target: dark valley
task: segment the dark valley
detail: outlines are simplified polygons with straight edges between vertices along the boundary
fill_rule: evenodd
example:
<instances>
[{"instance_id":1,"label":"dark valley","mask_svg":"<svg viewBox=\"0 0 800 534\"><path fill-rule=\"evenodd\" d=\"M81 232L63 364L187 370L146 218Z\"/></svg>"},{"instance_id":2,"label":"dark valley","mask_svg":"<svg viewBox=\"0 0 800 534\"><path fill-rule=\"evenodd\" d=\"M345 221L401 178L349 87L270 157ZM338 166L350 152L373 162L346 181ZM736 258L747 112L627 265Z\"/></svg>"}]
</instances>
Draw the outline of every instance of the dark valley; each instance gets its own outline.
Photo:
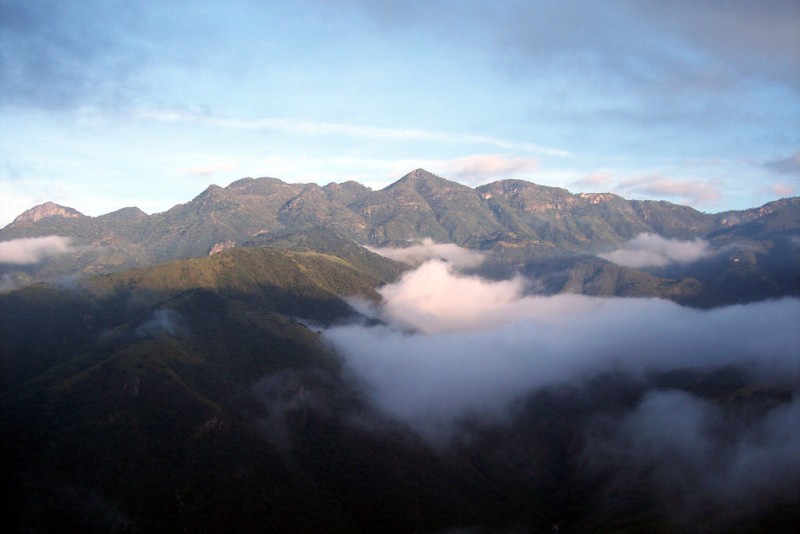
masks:
<instances>
[{"instance_id":1,"label":"dark valley","mask_svg":"<svg viewBox=\"0 0 800 534\"><path fill-rule=\"evenodd\" d=\"M242 179L224 188L211 186L191 201L153 216L131 207L94 218L51 202L28 210L0 231L0 392L5 499L2 517L8 532L233 532L270 531L301 532L623 532L794 532L800 523L800 333L800 198L787 198L748 210L710 214L667 202L635 201L605 193L579 194L513 179L470 188L419 169L377 192L358 184L288 184L274 178ZM402 308L420 287L443 291L432 302L456 323L421 308Z\"/></svg>"}]
</instances>

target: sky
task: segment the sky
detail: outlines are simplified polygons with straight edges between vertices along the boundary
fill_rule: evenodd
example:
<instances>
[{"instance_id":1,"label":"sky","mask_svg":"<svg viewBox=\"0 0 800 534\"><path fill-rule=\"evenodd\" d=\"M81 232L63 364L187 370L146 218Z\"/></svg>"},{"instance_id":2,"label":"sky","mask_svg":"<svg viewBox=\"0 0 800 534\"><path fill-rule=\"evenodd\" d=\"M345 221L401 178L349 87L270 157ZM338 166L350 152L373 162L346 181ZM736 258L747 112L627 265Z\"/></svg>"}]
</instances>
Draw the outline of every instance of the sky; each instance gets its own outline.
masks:
<instances>
[{"instance_id":1,"label":"sky","mask_svg":"<svg viewBox=\"0 0 800 534\"><path fill-rule=\"evenodd\" d=\"M355 180L378 190L418 167L473 187L500 179L518 178L575 192L613 192L628 198L663 199L711 212L752 207L800 192L800 3L795 0L716 1L658 0L560 1L234 0L226 2L202 1L0 0L0 226L34 205L50 200L94 216L132 205L154 214L191 199L212 183L223 186L242 177L274 176L288 182L328 183Z\"/></svg>"}]
</instances>

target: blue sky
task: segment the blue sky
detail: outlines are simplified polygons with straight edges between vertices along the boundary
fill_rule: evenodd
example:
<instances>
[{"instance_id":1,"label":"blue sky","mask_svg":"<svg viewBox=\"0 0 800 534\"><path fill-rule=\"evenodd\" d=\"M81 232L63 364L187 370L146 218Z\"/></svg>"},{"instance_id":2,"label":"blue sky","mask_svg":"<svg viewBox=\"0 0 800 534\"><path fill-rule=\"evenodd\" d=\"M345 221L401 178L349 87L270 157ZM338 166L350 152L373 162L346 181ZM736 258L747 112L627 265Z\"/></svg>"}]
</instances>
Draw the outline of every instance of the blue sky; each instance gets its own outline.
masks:
<instances>
[{"instance_id":1,"label":"blue sky","mask_svg":"<svg viewBox=\"0 0 800 534\"><path fill-rule=\"evenodd\" d=\"M94 216L134 204L152 214L189 200L213 183L223 186L242 177L274 176L289 182L339 182L352 179L378 189L419 167L471 186L511 177L576 191L614 192L628 198L661 198L711 212L751 207L800 192L800 1L722 1L404 1L386 0L210 1L0 0L0 226L30 206L50 200Z\"/></svg>"}]
</instances>

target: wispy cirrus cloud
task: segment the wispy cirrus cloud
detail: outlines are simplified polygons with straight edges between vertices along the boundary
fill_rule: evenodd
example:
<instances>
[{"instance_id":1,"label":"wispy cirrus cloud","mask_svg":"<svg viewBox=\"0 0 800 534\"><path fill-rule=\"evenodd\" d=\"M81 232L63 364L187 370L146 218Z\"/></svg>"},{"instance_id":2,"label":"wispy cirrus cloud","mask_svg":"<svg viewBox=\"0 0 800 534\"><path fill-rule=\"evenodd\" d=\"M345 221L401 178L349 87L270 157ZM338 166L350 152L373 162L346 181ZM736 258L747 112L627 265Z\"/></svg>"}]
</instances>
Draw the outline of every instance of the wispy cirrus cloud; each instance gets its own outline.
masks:
<instances>
[{"instance_id":1,"label":"wispy cirrus cloud","mask_svg":"<svg viewBox=\"0 0 800 534\"><path fill-rule=\"evenodd\" d=\"M566 150L529 143L510 141L491 136L409 128L377 127L341 122L316 121L298 118L287 118L273 117L254 119L224 118L184 112L164 111L145 111L137 114L140 118L162 122L192 122L220 127L244 130L273 130L310 135L340 135L356 137L386 139L402 141L432 141L455 144L462 143L491 146L557 156L565 156L570 155Z\"/></svg>"}]
</instances>

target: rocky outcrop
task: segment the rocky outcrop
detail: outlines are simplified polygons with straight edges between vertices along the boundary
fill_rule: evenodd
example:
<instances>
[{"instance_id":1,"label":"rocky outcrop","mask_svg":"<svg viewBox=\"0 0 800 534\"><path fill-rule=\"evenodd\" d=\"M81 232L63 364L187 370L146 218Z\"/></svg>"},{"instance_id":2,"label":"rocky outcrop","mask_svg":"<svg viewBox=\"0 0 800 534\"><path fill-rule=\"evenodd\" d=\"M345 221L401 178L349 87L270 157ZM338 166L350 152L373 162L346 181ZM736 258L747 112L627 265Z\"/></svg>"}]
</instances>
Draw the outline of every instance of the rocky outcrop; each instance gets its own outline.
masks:
<instances>
[{"instance_id":1,"label":"rocky outcrop","mask_svg":"<svg viewBox=\"0 0 800 534\"><path fill-rule=\"evenodd\" d=\"M208 255L211 256L236 246L236 241L226 241L224 242L220 242L213 245Z\"/></svg>"},{"instance_id":2,"label":"rocky outcrop","mask_svg":"<svg viewBox=\"0 0 800 534\"><path fill-rule=\"evenodd\" d=\"M46 202L46 203L38 205L20 214L12 223L12 225L21 224L27 224L34 223L40 220L50 217L58 216L66 218L74 218L85 217L83 214L72 208L59 205L52 202Z\"/></svg>"}]
</instances>

